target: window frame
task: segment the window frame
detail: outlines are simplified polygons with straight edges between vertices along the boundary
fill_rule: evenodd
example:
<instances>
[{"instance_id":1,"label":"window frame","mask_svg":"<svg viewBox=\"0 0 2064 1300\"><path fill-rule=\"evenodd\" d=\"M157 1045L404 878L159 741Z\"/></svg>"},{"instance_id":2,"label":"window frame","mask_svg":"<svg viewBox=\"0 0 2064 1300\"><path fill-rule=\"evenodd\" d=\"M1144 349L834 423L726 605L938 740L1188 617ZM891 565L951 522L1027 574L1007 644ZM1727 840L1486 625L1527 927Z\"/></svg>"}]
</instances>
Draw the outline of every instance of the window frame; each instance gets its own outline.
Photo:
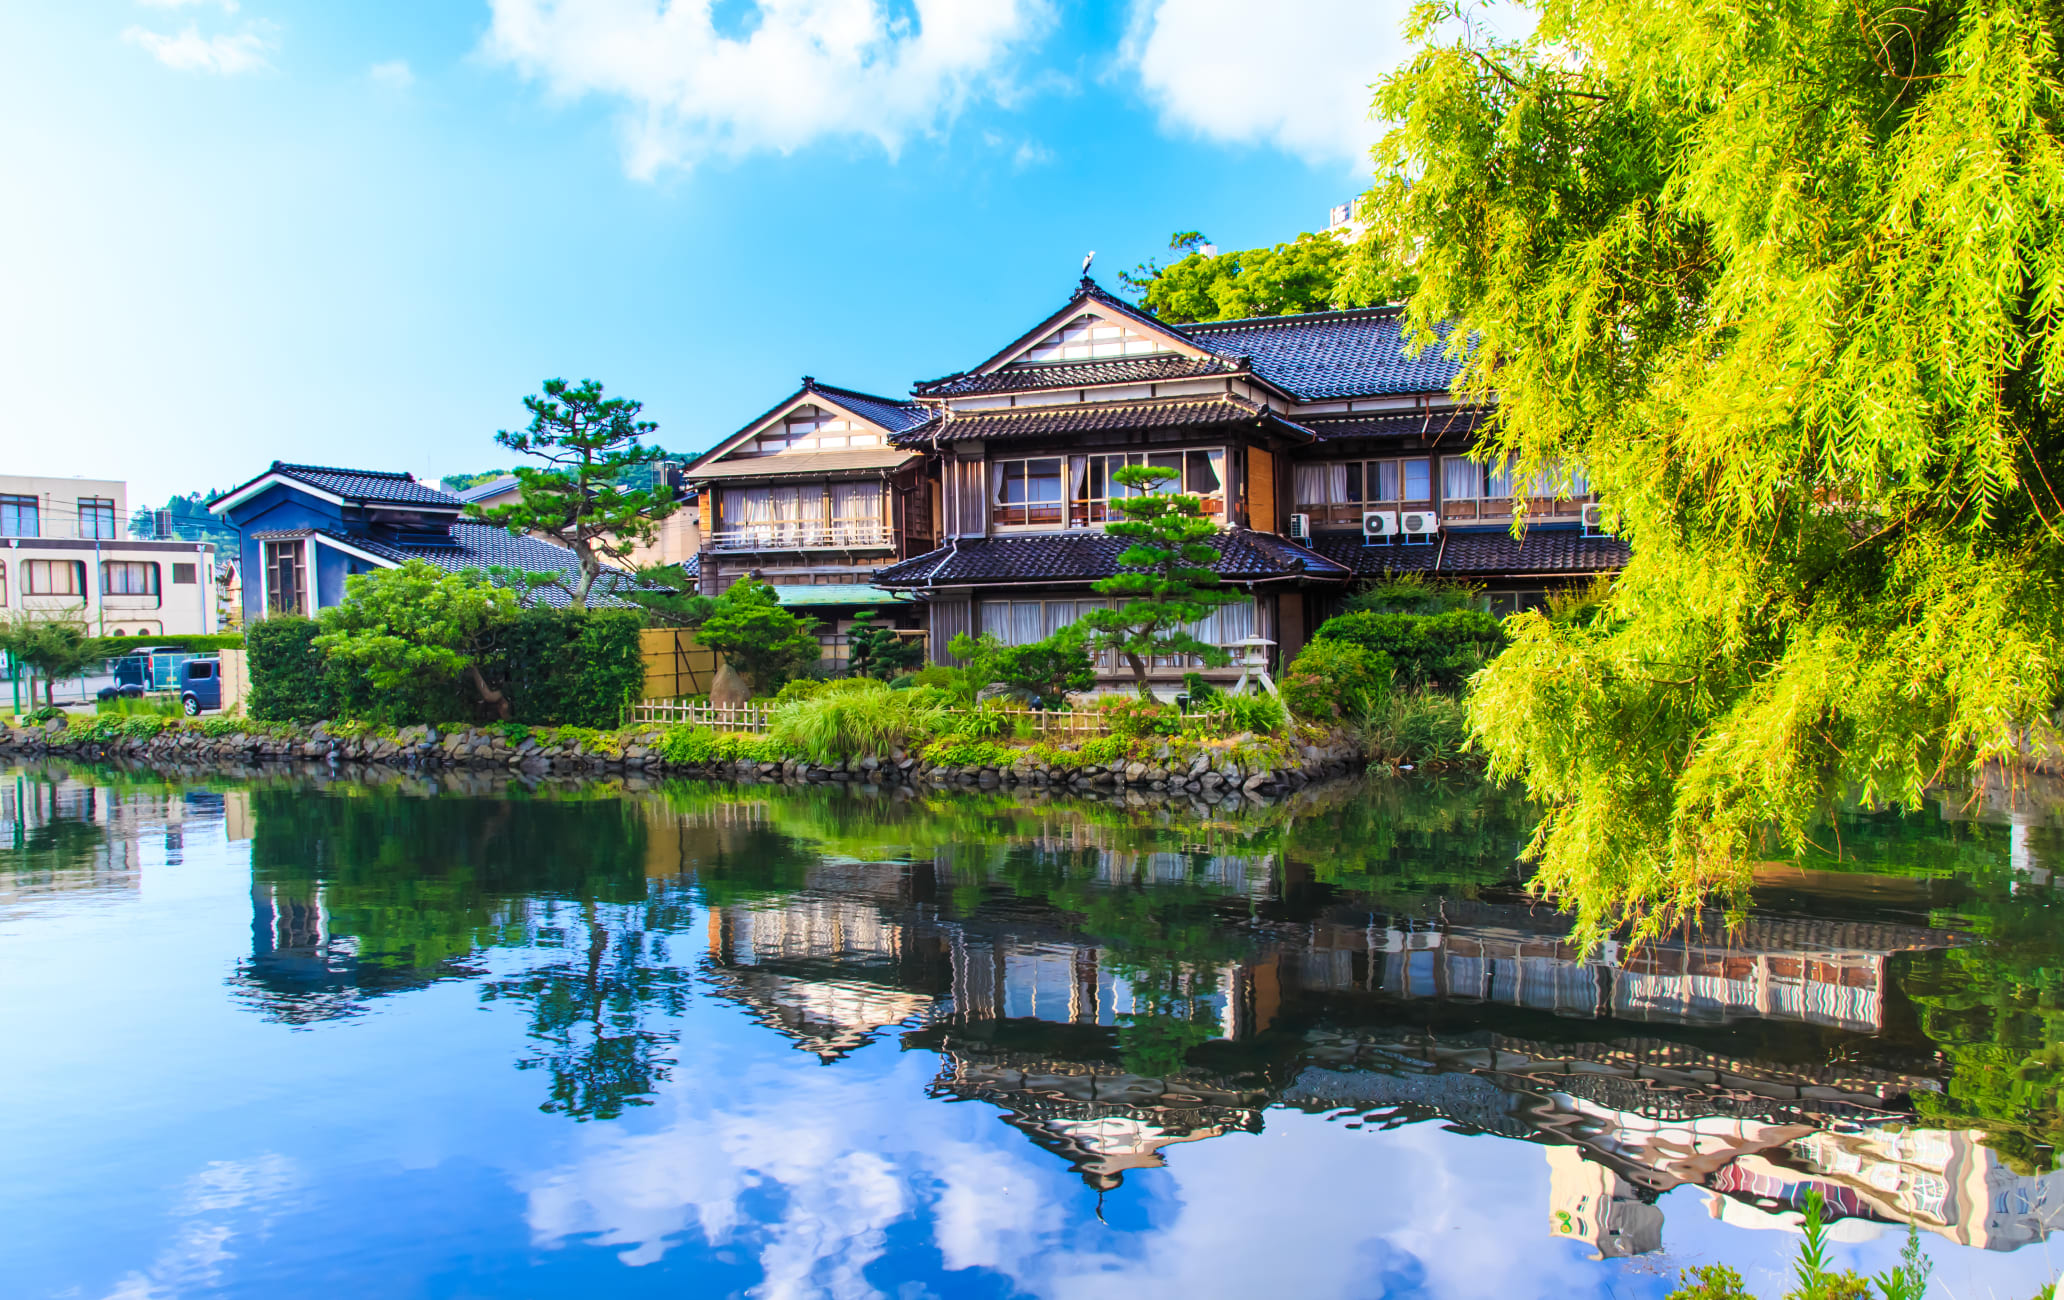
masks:
<instances>
[{"instance_id":1,"label":"window frame","mask_svg":"<svg viewBox=\"0 0 2064 1300\"><path fill-rule=\"evenodd\" d=\"M109 597L148 597L162 602L162 568L156 561L110 559L103 559L100 564L101 594L104 600ZM130 578L142 577L142 589L131 589ZM119 572L123 580L119 585L113 580Z\"/></svg>"},{"instance_id":2,"label":"window frame","mask_svg":"<svg viewBox=\"0 0 2064 1300\"><path fill-rule=\"evenodd\" d=\"M90 540L114 540L118 535L114 499L90 497L77 499L77 534L79 538ZM93 522L89 528L89 516Z\"/></svg>"},{"instance_id":3,"label":"window frame","mask_svg":"<svg viewBox=\"0 0 2064 1300\"><path fill-rule=\"evenodd\" d=\"M1223 442L1148 448L1122 448L1085 452L1014 456L989 459L989 525L998 530L1099 529L1119 516L1111 503L1140 494L1112 482L1111 476L1123 466L1162 464L1179 472L1170 494L1196 495L1202 500L1204 516L1225 521L1232 448ZM1060 497L1056 500L1005 500L1011 467L1058 461ZM1202 469L1217 479L1215 488L1197 491L1190 487L1195 458L1202 458ZM1017 474L1029 499L1032 477L1026 467Z\"/></svg>"},{"instance_id":4,"label":"window frame","mask_svg":"<svg viewBox=\"0 0 2064 1300\"><path fill-rule=\"evenodd\" d=\"M75 598L83 602L90 598L84 560L28 558L23 561L23 595L50 598ZM39 573L47 575L57 572L60 566L71 575L71 591L38 590L37 577Z\"/></svg>"},{"instance_id":5,"label":"window frame","mask_svg":"<svg viewBox=\"0 0 2064 1300\"><path fill-rule=\"evenodd\" d=\"M19 494L0 494L0 536L15 537L40 537L41 501L37 496ZM22 526L22 521L25 514L27 519L26 532Z\"/></svg>"},{"instance_id":6,"label":"window frame","mask_svg":"<svg viewBox=\"0 0 2064 1300\"><path fill-rule=\"evenodd\" d=\"M305 616L309 615L307 583L306 539L268 540L261 542L261 568L263 577L264 616ZM290 608L281 600L282 592L277 580L282 566L281 561L289 557L291 562L283 566L291 571L294 582L294 603Z\"/></svg>"}]
</instances>

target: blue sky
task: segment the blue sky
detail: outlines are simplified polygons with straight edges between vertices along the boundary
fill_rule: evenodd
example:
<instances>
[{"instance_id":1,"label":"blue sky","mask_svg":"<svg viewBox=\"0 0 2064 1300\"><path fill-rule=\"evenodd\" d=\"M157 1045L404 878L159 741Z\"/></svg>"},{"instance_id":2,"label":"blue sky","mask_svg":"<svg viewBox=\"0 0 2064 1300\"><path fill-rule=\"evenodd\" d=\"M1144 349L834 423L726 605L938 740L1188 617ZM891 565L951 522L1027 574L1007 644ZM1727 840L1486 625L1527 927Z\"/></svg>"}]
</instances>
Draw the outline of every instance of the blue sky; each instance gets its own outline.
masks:
<instances>
[{"instance_id":1,"label":"blue sky","mask_svg":"<svg viewBox=\"0 0 2064 1300\"><path fill-rule=\"evenodd\" d=\"M274 458L413 470L419 477L503 464L493 431L522 423L521 397L548 377L591 378L644 401L668 448L699 451L790 392L800 375L887 393L974 363L1063 301L1088 250L1105 284L1188 227L1232 248L1287 240L1363 187L1367 90L1402 54L1403 0L1161 0L1077 6L1039 0L359 0L0 0L0 32L15 56L0 86L0 134L9 173L0 220L0 351L9 370L5 465L10 472L126 477L137 503L240 481Z\"/></svg>"}]
</instances>

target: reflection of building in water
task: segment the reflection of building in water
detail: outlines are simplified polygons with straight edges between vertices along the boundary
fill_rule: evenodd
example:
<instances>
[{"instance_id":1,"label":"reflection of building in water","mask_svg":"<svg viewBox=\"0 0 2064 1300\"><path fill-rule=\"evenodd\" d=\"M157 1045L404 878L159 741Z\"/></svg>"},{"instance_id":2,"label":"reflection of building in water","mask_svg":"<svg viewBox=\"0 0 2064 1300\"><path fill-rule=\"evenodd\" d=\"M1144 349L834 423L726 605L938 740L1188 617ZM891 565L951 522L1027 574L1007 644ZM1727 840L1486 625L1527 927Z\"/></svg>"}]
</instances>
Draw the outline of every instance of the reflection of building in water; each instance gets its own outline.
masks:
<instances>
[{"instance_id":1,"label":"reflection of building in water","mask_svg":"<svg viewBox=\"0 0 2064 1300\"><path fill-rule=\"evenodd\" d=\"M1482 1000L1588 1018L1602 1017L1681 1023L1726 1023L1743 1018L1796 1020L1866 1033L1881 1030L1888 958L1896 952L1950 946L1954 932L1913 926L1806 919L1751 919L1731 932L1719 923L1628 953L1606 943L1586 961L1563 936L1567 920L1545 909L1452 900L1443 904L1439 924L1411 930L1395 924L1328 923L1312 927L1308 943L1284 951L1298 984L1312 990L1381 992L1393 997Z\"/></svg>"},{"instance_id":2,"label":"reflection of building in water","mask_svg":"<svg viewBox=\"0 0 2064 1300\"><path fill-rule=\"evenodd\" d=\"M1546 1154L1550 1170L1550 1235L1590 1242L1600 1258L1618 1258L1660 1250L1663 1215L1659 1207L1641 1197L1638 1189L1601 1164L1584 1159L1578 1147L1549 1147Z\"/></svg>"},{"instance_id":3,"label":"reflection of building in water","mask_svg":"<svg viewBox=\"0 0 2064 1300\"><path fill-rule=\"evenodd\" d=\"M48 896L86 891L129 892L140 888L142 863L150 850L160 851L166 864L181 862L188 829L224 823L224 796L210 791L173 792L100 786L69 773L52 774L23 772L0 781L0 907Z\"/></svg>"},{"instance_id":4,"label":"reflection of building in water","mask_svg":"<svg viewBox=\"0 0 2064 1300\"><path fill-rule=\"evenodd\" d=\"M1118 1187L1127 1171L1164 1167L1163 1148L1238 1131L1260 1132L1268 1092L1190 1069L1161 1079L1073 1060L981 1045L939 1047L945 1062L933 1086L935 1095L990 1102L1005 1110L1005 1120L1039 1146L1067 1161L1094 1188Z\"/></svg>"},{"instance_id":5,"label":"reflection of building in water","mask_svg":"<svg viewBox=\"0 0 2064 1300\"><path fill-rule=\"evenodd\" d=\"M324 885L310 881L286 885L254 881L252 887L251 958L239 964L231 983L240 999L270 1019L295 1026L358 1015L367 999L430 984L441 978L470 972L453 961L425 971L361 960L356 937L335 932Z\"/></svg>"}]
</instances>

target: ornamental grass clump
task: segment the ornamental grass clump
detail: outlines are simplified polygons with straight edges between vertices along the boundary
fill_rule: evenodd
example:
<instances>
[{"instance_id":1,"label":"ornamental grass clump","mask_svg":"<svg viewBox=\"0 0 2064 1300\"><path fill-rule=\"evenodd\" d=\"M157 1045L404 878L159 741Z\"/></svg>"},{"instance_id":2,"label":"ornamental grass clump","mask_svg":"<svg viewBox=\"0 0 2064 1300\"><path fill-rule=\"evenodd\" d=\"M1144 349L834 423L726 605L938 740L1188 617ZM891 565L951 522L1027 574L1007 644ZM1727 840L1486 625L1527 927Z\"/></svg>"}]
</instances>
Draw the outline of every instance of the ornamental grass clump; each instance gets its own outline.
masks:
<instances>
[{"instance_id":1,"label":"ornamental grass clump","mask_svg":"<svg viewBox=\"0 0 2064 1300\"><path fill-rule=\"evenodd\" d=\"M771 720L769 736L780 746L817 762L834 762L864 755L883 755L933 737L945 728L946 700L940 692L926 688L895 690L876 680L856 678L835 683L812 697L777 706Z\"/></svg>"}]
</instances>

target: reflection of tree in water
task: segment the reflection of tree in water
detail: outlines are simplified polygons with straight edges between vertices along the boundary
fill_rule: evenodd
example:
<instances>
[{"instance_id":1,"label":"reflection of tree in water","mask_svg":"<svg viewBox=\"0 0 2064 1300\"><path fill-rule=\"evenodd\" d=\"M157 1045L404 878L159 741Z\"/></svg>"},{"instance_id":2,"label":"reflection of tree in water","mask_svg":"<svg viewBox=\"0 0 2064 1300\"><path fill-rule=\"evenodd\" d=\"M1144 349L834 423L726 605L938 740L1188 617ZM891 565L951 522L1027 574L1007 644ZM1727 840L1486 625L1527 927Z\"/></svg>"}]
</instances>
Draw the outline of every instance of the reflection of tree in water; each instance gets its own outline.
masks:
<instances>
[{"instance_id":1,"label":"reflection of tree in water","mask_svg":"<svg viewBox=\"0 0 2064 1300\"><path fill-rule=\"evenodd\" d=\"M254 957L236 977L246 997L271 1017L294 1024L351 1013L367 999L447 978L479 976L487 953L550 952L540 965L486 985L484 997L525 1006L535 1048L519 1066L546 1070L551 1079L547 1109L580 1116L617 1114L665 1076L663 1054L673 1037L649 1024L680 1009L688 975L671 964L665 932L686 924L686 898L645 878L649 831L639 806L617 797L531 795L515 786L498 797L428 797L382 786L341 786L326 790L253 790Z\"/></svg>"},{"instance_id":2,"label":"reflection of tree in water","mask_svg":"<svg viewBox=\"0 0 2064 1300\"><path fill-rule=\"evenodd\" d=\"M601 904L592 899L547 904L534 923L535 946L556 948L568 956L484 985L483 1001L515 1001L527 1007L534 1046L518 1068L545 1070L550 1078L550 1096L540 1109L581 1119L617 1117L625 1106L649 1104L649 1093L668 1077L668 1051L679 1037L672 1031L653 1028L649 1018L680 1014L688 998L691 972L672 963L665 932L680 929L687 921L685 900L663 895L640 904Z\"/></svg>"},{"instance_id":3,"label":"reflection of tree in water","mask_svg":"<svg viewBox=\"0 0 2064 1300\"><path fill-rule=\"evenodd\" d=\"M1978 942L1943 951L1915 954L1899 983L1919 1009L1922 1030L1952 1065L1944 1091L1915 1094L1915 1104L1929 1121L1942 1126L1982 1128L2005 1160L2021 1173L2055 1168L2064 1139L2064 901L2054 889L2016 881L2011 866L1996 860L1990 872L1972 874L1973 896L1938 922L1972 931Z\"/></svg>"}]
</instances>

